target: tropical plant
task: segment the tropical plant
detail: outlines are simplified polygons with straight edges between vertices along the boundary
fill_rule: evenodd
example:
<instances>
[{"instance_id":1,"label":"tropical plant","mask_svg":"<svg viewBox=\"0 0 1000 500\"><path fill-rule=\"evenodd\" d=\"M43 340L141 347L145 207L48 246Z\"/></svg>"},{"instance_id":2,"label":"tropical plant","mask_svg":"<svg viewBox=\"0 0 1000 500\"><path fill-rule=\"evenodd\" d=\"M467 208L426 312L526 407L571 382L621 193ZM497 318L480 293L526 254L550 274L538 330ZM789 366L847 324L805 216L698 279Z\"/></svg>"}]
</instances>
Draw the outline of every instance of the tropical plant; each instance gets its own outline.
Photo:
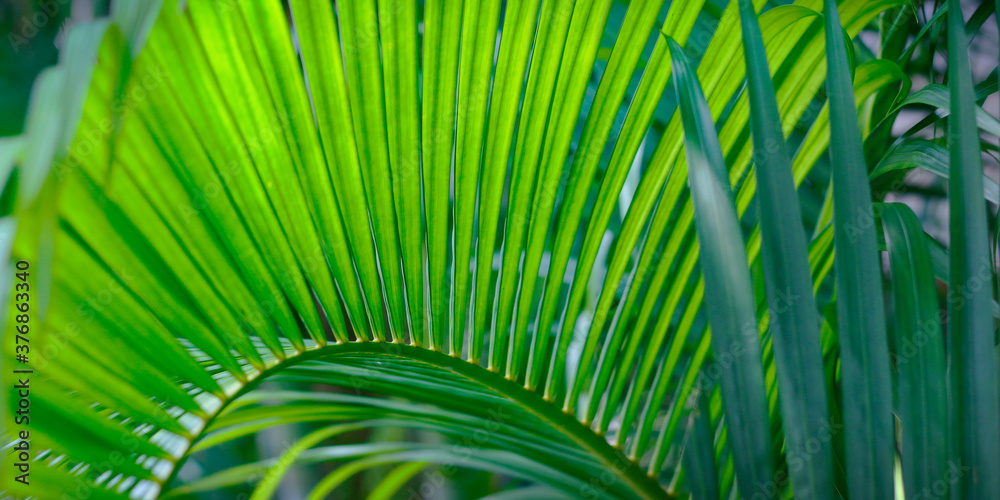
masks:
<instances>
[{"instance_id":1,"label":"tropical plant","mask_svg":"<svg viewBox=\"0 0 1000 500\"><path fill-rule=\"evenodd\" d=\"M965 21L958 0L948 0L924 18L903 0L807 0L770 7L763 0L665 2L652 0L443 0L137 1L113 1L110 17L72 27L58 63L37 79L23 135L0 142L10 251L3 352L5 460L0 495L37 498L235 498L250 485L253 497L335 498L363 476L369 498L444 498L468 477L486 478L458 494L507 498L918 498L1000 498L1000 376L997 371L995 249L989 247L999 188L984 172L982 153L995 153L1000 122L981 107L997 90L996 75L974 83L966 48L997 6L986 1ZM944 243L927 234L911 207L897 202L913 169L947 179L950 223ZM281 428L292 438L268 457L245 451L247 439ZM947 75L927 68L945 37ZM935 111L901 127L900 113L915 107ZM913 93L911 74L931 81ZM29 379L30 399L15 389Z\"/></svg>"}]
</instances>

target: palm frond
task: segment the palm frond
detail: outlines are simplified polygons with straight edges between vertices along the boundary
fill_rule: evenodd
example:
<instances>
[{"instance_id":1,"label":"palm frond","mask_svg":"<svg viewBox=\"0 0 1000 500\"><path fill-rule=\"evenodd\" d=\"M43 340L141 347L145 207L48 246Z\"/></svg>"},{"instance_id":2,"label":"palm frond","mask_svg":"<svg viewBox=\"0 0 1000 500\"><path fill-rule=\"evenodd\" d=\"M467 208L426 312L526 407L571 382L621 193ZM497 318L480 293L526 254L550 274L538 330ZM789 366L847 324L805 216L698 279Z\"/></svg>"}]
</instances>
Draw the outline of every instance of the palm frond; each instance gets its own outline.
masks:
<instances>
[{"instance_id":1,"label":"palm frond","mask_svg":"<svg viewBox=\"0 0 1000 500\"><path fill-rule=\"evenodd\" d=\"M41 498L82 487L93 498L188 498L252 491L252 498L281 497L293 470L313 472L300 494L312 499L335 497L363 476L371 498L392 498L437 470L454 482L475 471L505 480L475 494L489 498L864 498L886 498L934 487L955 460L972 469L949 489L953 498L994 498L998 492L996 317L986 203L1000 197L980 158L1000 126L981 103L996 92L996 79L974 83L965 50L994 8L980 7L966 24L956 0L940 7L919 27L901 0L804 0L770 8L765 1L537 0L349 1L113 1L110 17L73 26L59 64L38 77L22 136L0 139L0 174L13 198L0 229L11 234L10 273L6 286L3 383L10 388L30 373L30 425L18 420L19 394L4 397L5 458L0 495ZM946 245L932 239L910 208L885 201L903 175L916 168L948 180L951 221ZM947 17L949 78L911 93L914 56L932 52ZM296 437L275 454L229 463L229 451L278 429ZM941 324L934 279L950 283L948 322ZM899 134L899 113L917 107L934 111ZM858 36L875 23L889 26L874 52ZM880 249L888 253L893 300L884 300ZM30 445L31 484L11 474ZM904 351L930 322L931 341L910 357Z\"/></svg>"}]
</instances>

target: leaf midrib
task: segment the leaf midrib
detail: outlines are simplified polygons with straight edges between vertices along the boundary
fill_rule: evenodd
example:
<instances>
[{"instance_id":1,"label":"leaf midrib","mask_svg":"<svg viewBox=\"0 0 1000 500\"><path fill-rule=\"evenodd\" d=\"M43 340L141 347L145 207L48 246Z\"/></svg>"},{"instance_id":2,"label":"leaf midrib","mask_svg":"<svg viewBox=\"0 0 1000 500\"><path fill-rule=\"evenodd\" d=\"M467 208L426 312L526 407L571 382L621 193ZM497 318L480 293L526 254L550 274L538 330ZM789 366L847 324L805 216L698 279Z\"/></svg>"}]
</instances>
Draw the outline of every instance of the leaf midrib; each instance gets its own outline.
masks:
<instances>
[{"instance_id":1,"label":"leaf midrib","mask_svg":"<svg viewBox=\"0 0 1000 500\"><path fill-rule=\"evenodd\" d=\"M161 494L169 489L186 460L190 457L190 450L207 434L214 420L225 412L230 405L244 395L251 392L262 382L271 376L304 362L347 354L366 354L415 360L455 373L517 403L521 407L564 435L599 460L601 464L611 471L640 498L649 499L678 498L664 489L655 478L645 473L638 463L629 459L621 449L612 445L588 427L541 396L498 374L461 358L407 344L391 342L351 342L331 344L306 350L299 355L291 356L264 370L224 401L217 411L210 415L202 429L190 443L183 456L177 460L170 475L162 484ZM388 345L395 353L386 352ZM623 461L628 465L623 469L620 465Z\"/></svg>"}]
</instances>

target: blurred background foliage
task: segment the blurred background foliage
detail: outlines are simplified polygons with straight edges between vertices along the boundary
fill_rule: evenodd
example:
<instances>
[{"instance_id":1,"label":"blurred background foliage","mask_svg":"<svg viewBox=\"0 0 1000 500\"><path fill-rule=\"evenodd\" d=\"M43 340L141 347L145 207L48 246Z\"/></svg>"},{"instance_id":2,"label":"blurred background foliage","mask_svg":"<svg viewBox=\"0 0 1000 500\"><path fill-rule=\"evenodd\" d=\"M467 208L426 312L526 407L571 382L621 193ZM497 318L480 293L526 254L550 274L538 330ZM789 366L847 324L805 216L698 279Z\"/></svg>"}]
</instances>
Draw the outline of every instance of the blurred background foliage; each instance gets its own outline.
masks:
<instances>
[{"instance_id":1,"label":"blurred background foliage","mask_svg":"<svg viewBox=\"0 0 1000 500\"><path fill-rule=\"evenodd\" d=\"M31 88L36 77L43 69L56 63L59 49L63 42L67 21L72 18L85 19L108 14L108 0L4 0L0 5L0 31L3 35L3 42L0 46L0 136L12 136L22 132Z\"/></svg>"}]
</instances>

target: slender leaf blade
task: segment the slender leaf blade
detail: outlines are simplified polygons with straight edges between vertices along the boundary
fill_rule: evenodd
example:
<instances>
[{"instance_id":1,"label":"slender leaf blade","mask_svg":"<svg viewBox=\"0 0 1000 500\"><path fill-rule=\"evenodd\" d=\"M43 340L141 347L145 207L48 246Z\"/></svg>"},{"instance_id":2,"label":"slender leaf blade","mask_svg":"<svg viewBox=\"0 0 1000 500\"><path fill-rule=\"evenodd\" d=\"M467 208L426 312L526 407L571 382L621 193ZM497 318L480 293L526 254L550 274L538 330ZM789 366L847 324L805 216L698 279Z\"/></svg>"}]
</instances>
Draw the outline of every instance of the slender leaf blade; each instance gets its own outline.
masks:
<instances>
[{"instance_id":1,"label":"slender leaf blade","mask_svg":"<svg viewBox=\"0 0 1000 500\"><path fill-rule=\"evenodd\" d=\"M762 256L770 325L780 394L782 427L788 454L806 452L808 457L800 467L789 467L793 491L801 498L834 498L832 445L829 440L815 439L829 423L827 396L824 390L822 354L820 343L820 321L813 293L806 238L789 155L759 24L752 3L748 0L739 0L743 44L747 69L751 125L757 181ZM812 441L820 444L816 450L809 447Z\"/></svg>"},{"instance_id":2,"label":"slender leaf blade","mask_svg":"<svg viewBox=\"0 0 1000 500\"><path fill-rule=\"evenodd\" d=\"M891 409L891 388L887 342L881 285L881 269L875 235L873 211L848 59L836 0L823 0L828 74L827 79L831 131L830 146L835 233L837 302L843 399L844 427L849 495L853 498L891 498L894 494L893 476L893 425Z\"/></svg>"},{"instance_id":3,"label":"slender leaf blade","mask_svg":"<svg viewBox=\"0 0 1000 500\"><path fill-rule=\"evenodd\" d=\"M937 304L937 294L928 245L917 217L908 206L896 203L882 205L882 220L890 266L895 316L895 364L899 372L899 417L902 430L902 445L901 458L905 491L910 495L924 491L934 491L934 484L947 474L948 446L948 406L946 359L944 349L943 327Z\"/></svg>"},{"instance_id":4,"label":"slender leaf blade","mask_svg":"<svg viewBox=\"0 0 1000 500\"><path fill-rule=\"evenodd\" d=\"M756 307L742 234L735 208L728 174L709 110L696 75L679 45L670 40L673 71L684 129L685 147L690 173L689 179L704 276L709 320L712 326L712 346L716 359L728 361L720 362L722 397L739 483L746 485L769 484L774 477L770 430L756 314Z\"/></svg>"},{"instance_id":5,"label":"slender leaf blade","mask_svg":"<svg viewBox=\"0 0 1000 500\"><path fill-rule=\"evenodd\" d=\"M1000 439L1000 407L992 312L992 287L988 285L991 269L978 132L975 121L976 109L968 55L968 41L959 1L949 0L948 37L950 107L951 113L948 125L951 168L949 180L950 248L948 325L953 398L956 411L953 461L972 470L961 475L957 486L959 498L996 498L1000 497Z\"/></svg>"}]
</instances>

